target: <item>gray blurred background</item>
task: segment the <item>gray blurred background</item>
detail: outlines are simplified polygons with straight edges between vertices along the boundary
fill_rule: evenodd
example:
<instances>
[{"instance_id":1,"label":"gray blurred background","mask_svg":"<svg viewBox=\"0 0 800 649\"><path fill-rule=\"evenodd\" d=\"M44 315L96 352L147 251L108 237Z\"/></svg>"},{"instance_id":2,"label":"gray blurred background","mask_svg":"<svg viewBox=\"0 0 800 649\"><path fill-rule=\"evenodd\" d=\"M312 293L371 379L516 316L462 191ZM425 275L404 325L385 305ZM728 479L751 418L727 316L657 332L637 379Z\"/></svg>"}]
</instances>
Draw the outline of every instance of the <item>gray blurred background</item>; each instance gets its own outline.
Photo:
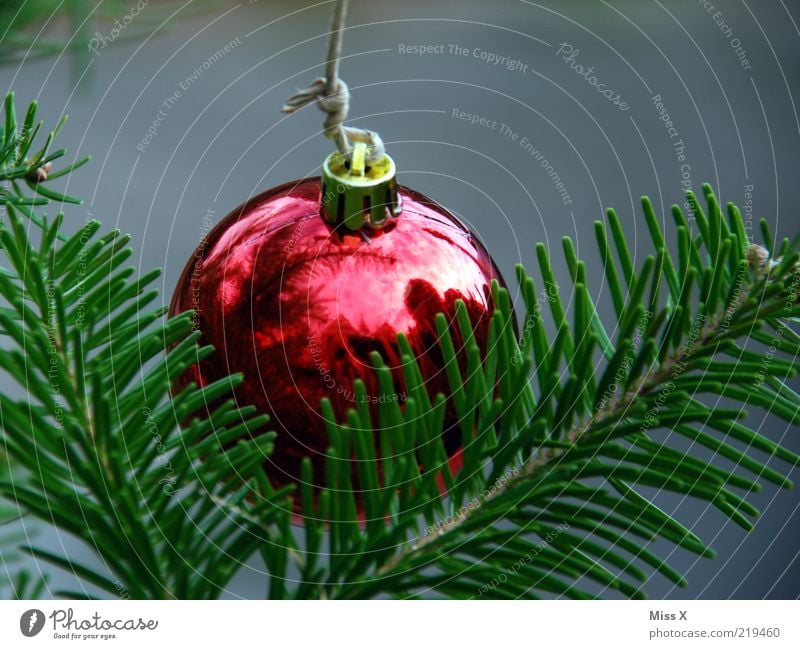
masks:
<instances>
[{"instance_id":1,"label":"gray blurred background","mask_svg":"<svg viewBox=\"0 0 800 649\"><path fill-rule=\"evenodd\" d=\"M371 2L352 0L341 71L352 92L351 122L380 132L398 165L400 181L442 202L478 232L509 279L520 260L535 269L534 244L543 240L559 259L562 236L570 236L591 270L592 288L606 314L611 311L591 225L607 206L615 206L633 239L639 259L650 252L649 239L638 209L639 196L647 193L671 224L669 205L683 202L683 190L709 181L724 201L752 202L752 225L764 216L781 237L798 232L800 123L796 104L800 85L800 1L715 0L714 4L697 0L423 1ZM114 12L91 25L92 48L0 66L1 89L14 89L20 103L36 98L49 125L68 112L71 120L61 139L71 158L92 154L95 161L68 179L67 192L85 198L85 205L66 211L75 228L91 215L132 234L140 269L164 266L163 291L167 300L181 270L201 238L206 215L216 222L243 200L274 185L316 173L332 145L320 134L322 115L314 106L288 117L278 112L286 96L323 73L331 3L298 0L169 4L152 1L111 41ZM800 522L797 492L766 487L752 499L764 512L754 532L745 533L713 509L667 495L655 499L720 552L714 561L675 551L669 560L687 575L690 587L678 590L656 575L646 587L652 598L797 598L800 593ZM754 427L798 452L799 432L749 407ZM263 597L265 579L256 563L242 568L229 597ZM88 554L72 540L40 527L38 544L79 556ZM72 577L49 568L52 588L79 588ZM136 2L114 4L120 22ZM659 96L674 131L661 119ZM558 266L563 286L570 285L563 267Z\"/></svg>"}]
</instances>

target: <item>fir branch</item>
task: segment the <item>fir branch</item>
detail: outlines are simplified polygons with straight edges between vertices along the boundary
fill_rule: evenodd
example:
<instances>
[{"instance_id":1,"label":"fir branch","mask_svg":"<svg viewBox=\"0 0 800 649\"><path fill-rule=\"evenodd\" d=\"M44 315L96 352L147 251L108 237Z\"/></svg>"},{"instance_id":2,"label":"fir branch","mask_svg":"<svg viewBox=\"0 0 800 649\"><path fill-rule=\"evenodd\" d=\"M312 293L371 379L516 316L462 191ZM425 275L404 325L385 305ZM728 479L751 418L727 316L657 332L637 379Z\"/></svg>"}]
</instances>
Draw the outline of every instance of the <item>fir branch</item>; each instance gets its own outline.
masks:
<instances>
[{"instance_id":1,"label":"fir branch","mask_svg":"<svg viewBox=\"0 0 800 649\"><path fill-rule=\"evenodd\" d=\"M0 185L0 206L7 205L15 206L26 212L31 218L38 219L28 207L45 205L52 201L79 204L80 199L50 189L46 183L66 175L86 164L92 158L86 157L54 172L52 163L66 155L66 149L51 150L52 144L61 129L67 121L67 117L62 118L54 129L48 135L44 143L37 151L32 148L43 123L36 120L38 105L35 101L30 104L22 124L18 124L15 110L13 92L6 95L4 107L5 117L4 129L0 133L0 183L7 182L13 189ZM26 197L20 189L18 181L24 182L34 194Z\"/></svg>"},{"instance_id":2,"label":"fir branch","mask_svg":"<svg viewBox=\"0 0 800 649\"><path fill-rule=\"evenodd\" d=\"M0 479L0 494L28 513L77 537L94 550L105 568L99 571L34 546L23 548L35 557L67 570L110 595L139 598L205 598L218 596L239 566L239 557L251 555L263 543L263 528L287 518L286 491L275 493L260 467L271 451L274 433L246 433L263 429L266 419L249 408L236 408L229 397L240 375L199 388L193 384L169 394L177 378L212 350L198 347L190 312L164 322L165 308L151 306L158 293L148 287L158 276L158 272L136 277L135 269L122 267L131 254L126 238L116 231L99 236L99 222L90 221L69 237L62 231L63 214L51 221L26 206L40 203L39 197L27 202L15 180L59 156L47 153L53 134L32 159L25 158L33 136L17 136L12 100L6 100L5 144L0 164L7 182L6 218L0 229L0 246L10 266L0 272L0 333L4 337L0 366L28 395L22 400L0 393L0 421L2 448L25 475ZM38 241L34 241L22 221L27 217L38 227ZM240 484L229 479L232 465L246 477ZM39 182L36 193L49 201L54 192L43 192ZM26 125L33 123L35 104L29 110Z\"/></svg>"},{"instance_id":3,"label":"fir branch","mask_svg":"<svg viewBox=\"0 0 800 649\"><path fill-rule=\"evenodd\" d=\"M539 389L532 402L526 383L501 356L496 370L504 403L525 405L485 411L482 418L458 400L472 382L490 401L496 383L474 362L462 382L445 322L440 330L456 407L461 412L465 451L479 445L484 450L466 461L457 482L474 484L462 491L450 489L448 501L411 475L412 489L440 502L446 514L415 539L378 555L367 578L340 584L339 597L372 597L379 593L439 591L450 596L533 596L536 590L575 597L592 596L570 584L579 575L629 596L643 595L635 583L648 577L634 562L643 562L682 586L686 581L663 561L624 535L633 531L648 539L660 536L704 557L714 554L700 539L636 492L635 486L651 486L706 500L747 530L759 511L731 489L758 490L760 477L783 487L792 486L784 475L751 456L755 449L796 466L800 458L740 423L745 411L707 406L700 394L731 398L742 405L754 404L791 423L800 422L800 397L783 382L797 374L798 336L787 326L797 315L800 272L796 247L783 245L782 259L767 259L766 251L747 242L738 209L729 204L726 223L714 194L704 186L708 216L691 194L701 233L691 233L678 207L672 209L678 223L679 260L672 260L648 199L642 201L656 253L634 274L624 237L614 236L621 268L613 266L603 223L595 224L618 319L616 341L612 345L587 293L585 265L573 256L571 241L564 246L575 289L574 325L570 326L544 247L537 250L557 336L548 342L533 280L520 267L518 275L527 307L526 330L519 344L510 336L508 294L494 287L497 305L489 356L496 345L525 369L536 366ZM711 462L677 450L653 438L659 429L673 432L715 452ZM412 406L411 413L388 415L380 426L402 426L428 415ZM391 520L394 528L413 529L420 513L411 506ZM596 377L592 359L599 350L610 360ZM744 451L704 431L711 429L747 445ZM349 541L362 553L370 545L353 532ZM766 355L748 350L755 340L770 346ZM754 332L771 323L776 336L764 336ZM354 433L363 423L351 412L349 429ZM735 462L733 470L717 466L721 458ZM609 211L611 229L619 231L617 215ZM594 486L600 477L610 489ZM504 377L511 377L511 386L504 391ZM618 277L626 277L627 292Z\"/></svg>"},{"instance_id":4,"label":"fir branch","mask_svg":"<svg viewBox=\"0 0 800 649\"><path fill-rule=\"evenodd\" d=\"M0 494L28 513L86 541L106 567L99 571L34 546L27 551L109 594L124 597L217 597L245 559L260 551L269 574L269 598L417 597L432 591L451 597L594 597L611 590L629 597L643 597L643 585L655 570L681 587L686 579L646 545L659 537L700 556L714 556L711 547L637 491L649 487L700 498L748 530L759 511L746 499L764 480L784 488L792 486L778 463L799 465L800 457L746 426L744 407L752 404L790 423L800 422L800 397L786 383L799 369L800 337L790 326L800 314L797 240L776 245L764 223L765 249L751 244L736 206L722 209L709 187L704 188L705 207L690 193L695 224L673 206L677 252L672 253L650 202L642 204L654 252L636 268L616 212L594 226L617 320L604 324L589 293L586 267L567 238L562 245L575 299L566 307L546 248L536 249L544 290L521 266L516 274L527 313L518 339L509 292L495 284L487 347L480 350L463 303L451 323L441 314L436 323L450 394L430 395L407 339L399 336L403 376L394 375L377 353L371 358L382 394L396 394L395 381L403 381L407 400L378 399L377 420L366 404L364 383L355 382L357 407L340 423L327 400L320 405L330 437L325 489L313 491L311 460L305 459L299 490L304 525L293 528L287 488L275 492L262 468L274 440L262 417L225 399L240 377L169 393L175 379L211 350L198 347L190 313L167 320L149 284L158 276L124 268L128 239L117 232L99 235L100 224L92 221L71 236L62 231L63 214L48 222L21 192L18 159L29 160L26 176L51 154L20 158L16 123L8 102L0 168L4 170L7 219L0 240L9 268L0 271L0 333L4 338L0 365L29 395L22 401L0 393L0 439L12 462L26 470L22 479L0 478ZM453 473L443 441L446 408L454 409L462 437L462 468ZM673 447L663 432L690 440L688 452ZM49 200L40 185L32 200ZM25 218L39 227L32 239ZM737 407L717 407L723 396ZM711 450L710 461L696 451Z\"/></svg>"}]
</instances>

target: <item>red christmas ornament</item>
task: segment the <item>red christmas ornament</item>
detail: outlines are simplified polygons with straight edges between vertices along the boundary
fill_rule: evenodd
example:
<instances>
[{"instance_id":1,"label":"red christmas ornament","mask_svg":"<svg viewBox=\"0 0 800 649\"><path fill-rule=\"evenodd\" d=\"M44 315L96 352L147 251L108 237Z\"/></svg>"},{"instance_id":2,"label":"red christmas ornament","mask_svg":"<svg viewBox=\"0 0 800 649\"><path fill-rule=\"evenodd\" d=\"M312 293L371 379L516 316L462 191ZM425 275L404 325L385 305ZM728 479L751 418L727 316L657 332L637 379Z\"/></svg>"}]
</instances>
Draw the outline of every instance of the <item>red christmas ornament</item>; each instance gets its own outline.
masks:
<instances>
[{"instance_id":1,"label":"red christmas ornament","mask_svg":"<svg viewBox=\"0 0 800 649\"><path fill-rule=\"evenodd\" d=\"M320 414L320 399L329 398L340 421L355 404L354 380L363 379L376 423L378 399L406 399L396 332L406 334L431 394L449 391L435 324L437 312L454 318L456 299L464 300L476 332L476 341L484 351L491 308L490 281L503 279L488 253L472 232L440 206L417 192L394 185L394 166L369 165L360 182L331 155L324 168L324 181L315 178L289 183L262 193L231 212L209 233L183 271L172 300L171 315L194 308L203 343L213 344L216 352L181 379L203 385L236 371L246 378L235 394L239 404L251 404L271 416L270 427L278 433L273 455L266 460L268 473L277 485L299 479L301 458L311 457L316 485L323 484L324 455L329 445L325 424ZM393 372L397 395L381 395L375 378L369 353L377 350ZM444 441L451 456L459 449L460 433L451 407ZM361 230L364 218L373 225Z\"/></svg>"}]
</instances>

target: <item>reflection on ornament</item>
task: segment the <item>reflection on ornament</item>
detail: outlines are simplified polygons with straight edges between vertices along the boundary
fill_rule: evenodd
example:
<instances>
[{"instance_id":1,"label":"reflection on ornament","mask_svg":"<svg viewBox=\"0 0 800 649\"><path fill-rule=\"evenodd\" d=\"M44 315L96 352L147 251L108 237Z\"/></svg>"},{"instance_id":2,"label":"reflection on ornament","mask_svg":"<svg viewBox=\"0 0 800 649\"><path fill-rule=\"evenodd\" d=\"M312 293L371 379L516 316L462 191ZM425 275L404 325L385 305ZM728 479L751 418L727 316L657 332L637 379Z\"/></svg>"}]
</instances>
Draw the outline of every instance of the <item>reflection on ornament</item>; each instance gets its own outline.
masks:
<instances>
[{"instance_id":1,"label":"reflection on ornament","mask_svg":"<svg viewBox=\"0 0 800 649\"><path fill-rule=\"evenodd\" d=\"M320 214L321 188L320 179L306 179L269 190L234 210L209 233L185 268L172 301L171 314L194 309L203 344L213 344L216 352L181 379L184 384L192 380L202 385L232 373L243 372L246 381L235 391L239 405L250 404L271 415L270 427L278 433L273 456L266 460L268 473L277 485L298 479L301 458L310 456L314 469L314 482L321 485L328 438L320 410L320 399L328 397L341 421L349 408L357 407L354 380L362 378L376 423L378 401L390 399L402 402L406 399L396 332L406 334L431 395L449 392L435 325L435 314L442 312L452 321L457 300L463 300L476 331L476 342L484 351L491 309L490 280L503 280L491 257L472 232L440 206L417 192L398 187L402 210L380 229L370 229L367 236L328 223ZM377 350L391 369L398 393L386 396L379 391L369 354ZM448 409L445 443L449 454L457 452L461 438L452 408ZM453 326L454 343L462 343Z\"/></svg>"}]
</instances>

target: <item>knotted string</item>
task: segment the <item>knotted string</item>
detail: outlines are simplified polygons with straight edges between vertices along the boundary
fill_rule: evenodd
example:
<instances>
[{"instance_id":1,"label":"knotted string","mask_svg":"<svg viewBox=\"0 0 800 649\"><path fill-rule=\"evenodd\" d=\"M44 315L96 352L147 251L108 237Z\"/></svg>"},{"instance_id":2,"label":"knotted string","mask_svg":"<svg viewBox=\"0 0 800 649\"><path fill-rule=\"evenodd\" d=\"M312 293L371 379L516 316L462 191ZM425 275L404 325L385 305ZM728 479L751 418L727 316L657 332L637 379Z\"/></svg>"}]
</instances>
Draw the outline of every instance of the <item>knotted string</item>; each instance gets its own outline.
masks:
<instances>
[{"instance_id":1,"label":"knotted string","mask_svg":"<svg viewBox=\"0 0 800 649\"><path fill-rule=\"evenodd\" d=\"M314 102L326 115L324 122L324 135L335 142L339 151L348 156L351 149L351 142L365 142L368 146L367 160L377 160L384 156L385 148L380 136L374 131L344 125L349 111L350 94L347 85L338 75L339 61L341 57L342 41L347 5L347 0L337 0L331 32L326 71L326 78L317 78L311 85L288 98L282 109L286 113L291 113Z\"/></svg>"}]
</instances>

